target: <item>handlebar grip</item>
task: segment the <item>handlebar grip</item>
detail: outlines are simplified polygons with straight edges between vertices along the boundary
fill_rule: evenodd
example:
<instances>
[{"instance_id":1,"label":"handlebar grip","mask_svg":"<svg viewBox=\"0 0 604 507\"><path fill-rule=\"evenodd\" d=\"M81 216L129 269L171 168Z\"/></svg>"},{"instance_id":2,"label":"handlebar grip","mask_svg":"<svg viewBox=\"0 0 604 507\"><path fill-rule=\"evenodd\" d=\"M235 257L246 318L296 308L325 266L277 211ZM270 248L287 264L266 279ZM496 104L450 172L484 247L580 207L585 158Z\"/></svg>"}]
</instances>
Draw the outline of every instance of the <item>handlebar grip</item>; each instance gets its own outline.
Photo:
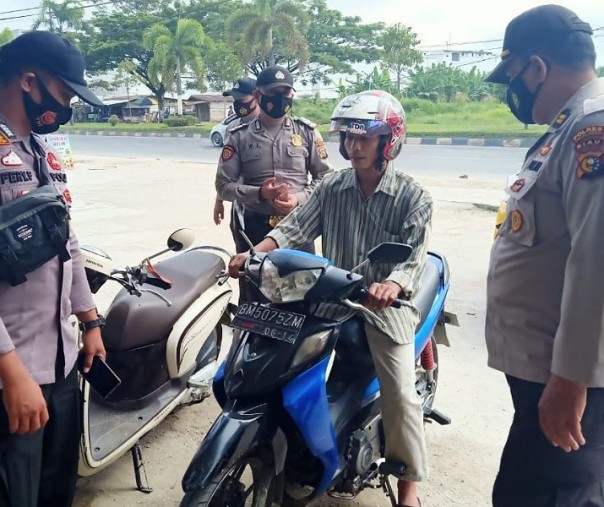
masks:
<instances>
[{"instance_id":1,"label":"handlebar grip","mask_svg":"<svg viewBox=\"0 0 604 507\"><path fill-rule=\"evenodd\" d=\"M144 282L144 283L166 290L170 289L172 287L172 283L161 279L149 276L147 276Z\"/></svg>"}]
</instances>

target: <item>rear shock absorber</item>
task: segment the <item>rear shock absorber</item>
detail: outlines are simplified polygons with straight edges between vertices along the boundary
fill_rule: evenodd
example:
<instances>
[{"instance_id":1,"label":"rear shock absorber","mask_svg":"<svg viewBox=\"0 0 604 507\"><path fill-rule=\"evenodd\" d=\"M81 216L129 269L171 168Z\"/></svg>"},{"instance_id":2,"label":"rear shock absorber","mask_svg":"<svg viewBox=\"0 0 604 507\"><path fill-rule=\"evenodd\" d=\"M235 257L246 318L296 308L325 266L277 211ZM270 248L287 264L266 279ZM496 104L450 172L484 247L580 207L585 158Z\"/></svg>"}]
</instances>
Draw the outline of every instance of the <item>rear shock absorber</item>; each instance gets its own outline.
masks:
<instances>
[{"instance_id":1,"label":"rear shock absorber","mask_svg":"<svg viewBox=\"0 0 604 507\"><path fill-rule=\"evenodd\" d=\"M433 349L432 340L430 339L424 348L421 354L421 364L423 369L428 372L431 372L436 369L436 363L434 357L434 353Z\"/></svg>"}]
</instances>

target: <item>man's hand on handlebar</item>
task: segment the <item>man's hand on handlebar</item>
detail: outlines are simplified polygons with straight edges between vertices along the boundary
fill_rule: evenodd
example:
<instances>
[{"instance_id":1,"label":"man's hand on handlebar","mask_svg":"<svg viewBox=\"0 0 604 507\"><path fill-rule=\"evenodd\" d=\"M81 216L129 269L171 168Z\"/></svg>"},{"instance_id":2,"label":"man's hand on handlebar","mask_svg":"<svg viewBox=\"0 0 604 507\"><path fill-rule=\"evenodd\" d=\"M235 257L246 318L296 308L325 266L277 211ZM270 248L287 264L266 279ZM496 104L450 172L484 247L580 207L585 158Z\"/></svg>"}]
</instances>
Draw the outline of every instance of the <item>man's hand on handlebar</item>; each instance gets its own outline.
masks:
<instances>
[{"instance_id":1,"label":"man's hand on handlebar","mask_svg":"<svg viewBox=\"0 0 604 507\"><path fill-rule=\"evenodd\" d=\"M364 306L374 311L380 311L387 307L392 306L402 292L402 288L397 283L388 280L382 283L373 283L369 289L366 299L363 302Z\"/></svg>"},{"instance_id":2,"label":"man's hand on handlebar","mask_svg":"<svg viewBox=\"0 0 604 507\"><path fill-rule=\"evenodd\" d=\"M231 277L236 279L240 277L240 271L242 271L248 258L250 255L249 251L245 253L237 254L232 257L229 263L228 270Z\"/></svg>"}]
</instances>

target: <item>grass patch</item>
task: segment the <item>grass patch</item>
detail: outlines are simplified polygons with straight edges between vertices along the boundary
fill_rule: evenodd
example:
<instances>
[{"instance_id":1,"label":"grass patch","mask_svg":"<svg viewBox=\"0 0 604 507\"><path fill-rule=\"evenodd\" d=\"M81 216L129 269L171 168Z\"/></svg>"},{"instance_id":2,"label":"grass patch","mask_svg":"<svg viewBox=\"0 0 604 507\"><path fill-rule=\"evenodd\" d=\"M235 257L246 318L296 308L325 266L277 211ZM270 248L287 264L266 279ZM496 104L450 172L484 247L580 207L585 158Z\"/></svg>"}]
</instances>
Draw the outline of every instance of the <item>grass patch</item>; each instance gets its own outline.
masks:
<instances>
[{"instance_id":1,"label":"grass patch","mask_svg":"<svg viewBox=\"0 0 604 507\"><path fill-rule=\"evenodd\" d=\"M507 106L491 99L480 102L456 101L448 103L411 98L402 100L407 116L408 135L416 137L462 137L485 138L513 138L538 137L546 130L545 126L530 125L527 129L515 119ZM117 132L168 133L184 133L209 134L216 122L184 127L170 127L163 123L144 124L119 124L115 126L105 123L85 123L61 127L66 132L77 130ZM296 116L305 117L319 125L319 130L324 136L328 135L331 114L338 103L338 99L324 99L309 98L296 100L292 113Z\"/></svg>"}]
</instances>

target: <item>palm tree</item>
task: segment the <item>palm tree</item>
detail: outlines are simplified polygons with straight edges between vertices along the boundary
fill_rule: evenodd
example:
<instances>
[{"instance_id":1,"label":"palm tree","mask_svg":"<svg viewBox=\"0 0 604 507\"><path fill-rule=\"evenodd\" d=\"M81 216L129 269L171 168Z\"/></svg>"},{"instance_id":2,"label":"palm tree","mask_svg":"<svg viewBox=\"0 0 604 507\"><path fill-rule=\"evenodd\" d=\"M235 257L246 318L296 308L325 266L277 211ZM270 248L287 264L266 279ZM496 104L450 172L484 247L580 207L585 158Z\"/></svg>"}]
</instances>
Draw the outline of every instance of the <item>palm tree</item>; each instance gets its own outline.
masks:
<instances>
[{"instance_id":1,"label":"palm tree","mask_svg":"<svg viewBox=\"0 0 604 507\"><path fill-rule=\"evenodd\" d=\"M241 60L254 74L258 74L264 67L274 65L282 60L286 60L290 70L297 70L305 65L308 60L308 46L304 33L307 20L307 14L302 4L288 0L255 0L252 4L240 9L229 17L226 24L229 42L234 48Z\"/></svg>"},{"instance_id":2,"label":"palm tree","mask_svg":"<svg viewBox=\"0 0 604 507\"><path fill-rule=\"evenodd\" d=\"M43 0L40 9L40 13L33 26L34 30L44 27L63 36L73 40L75 37L75 33L83 29L84 9L80 0L65 0L61 2L50 0Z\"/></svg>"},{"instance_id":3,"label":"palm tree","mask_svg":"<svg viewBox=\"0 0 604 507\"><path fill-rule=\"evenodd\" d=\"M198 21L190 19L180 19L178 23L174 34L165 26L161 24L155 24L146 31L143 38L143 44L154 53L149 65L150 72L163 78L166 89L170 89L172 85L176 84L178 114L182 115L182 73L185 68L189 68L196 77L200 78L204 72L204 67L200 52L204 46L206 37L202 26Z\"/></svg>"}]
</instances>

